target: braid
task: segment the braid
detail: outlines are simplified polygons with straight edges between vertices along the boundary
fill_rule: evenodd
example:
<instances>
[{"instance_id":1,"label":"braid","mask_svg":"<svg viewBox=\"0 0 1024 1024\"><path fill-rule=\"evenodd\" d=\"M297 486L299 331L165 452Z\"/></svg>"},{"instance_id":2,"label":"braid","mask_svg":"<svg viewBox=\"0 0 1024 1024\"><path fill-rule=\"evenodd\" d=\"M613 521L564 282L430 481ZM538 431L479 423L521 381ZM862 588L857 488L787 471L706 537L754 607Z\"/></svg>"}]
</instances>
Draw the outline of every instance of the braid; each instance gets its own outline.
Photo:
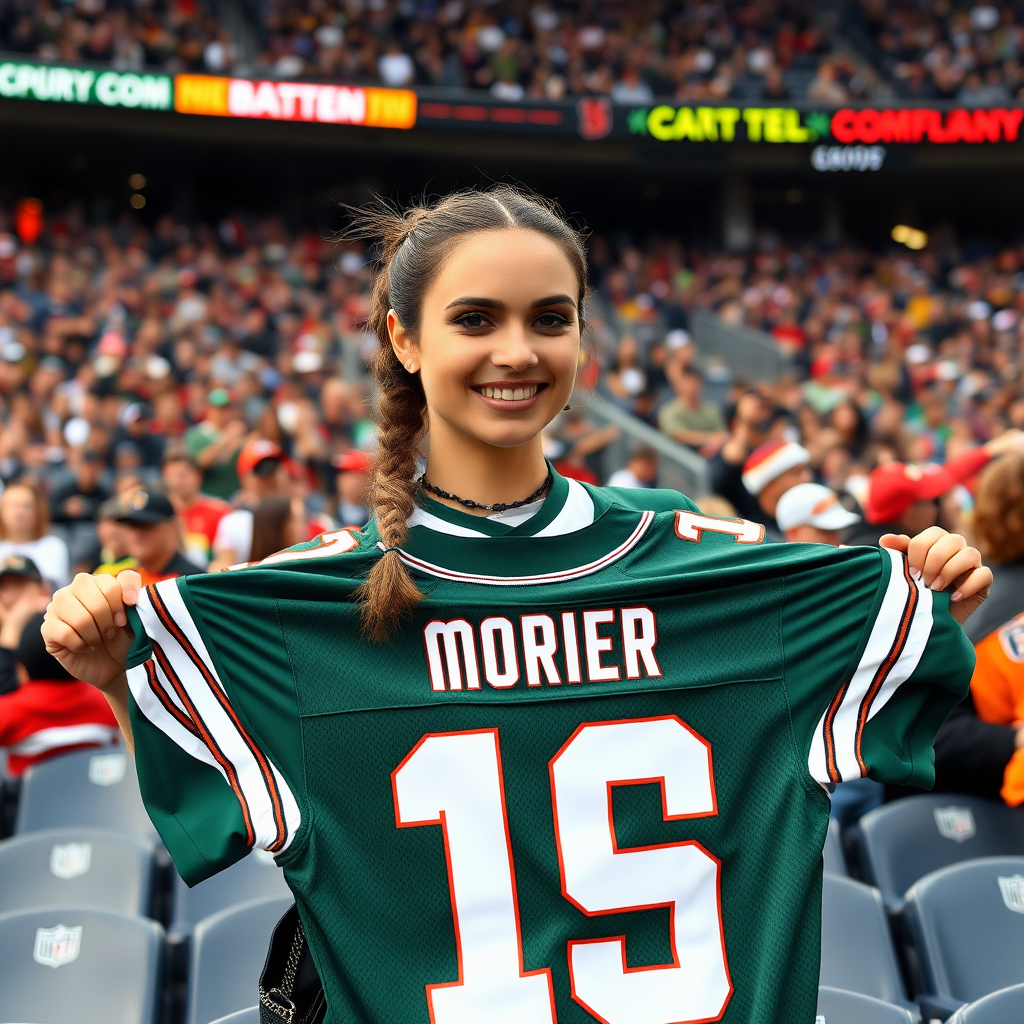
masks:
<instances>
[{"instance_id":1,"label":"braid","mask_svg":"<svg viewBox=\"0 0 1024 1024\"><path fill-rule=\"evenodd\" d=\"M415 507L416 484L414 478L418 446L424 427L425 397L418 377L404 370L387 339L387 274L381 273L374 285L369 324L380 339L382 330L386 342L379 344L372 368L379 387L378 450L367 501L376 517L380 537L387 548L400 547L406 538L407 522ZM355 595L361 602L361 616L364 633L378 644L388 639L396 622L409 615L423 597L397 552L389 551L377 561Z\"/></svg>"}]
</instances>

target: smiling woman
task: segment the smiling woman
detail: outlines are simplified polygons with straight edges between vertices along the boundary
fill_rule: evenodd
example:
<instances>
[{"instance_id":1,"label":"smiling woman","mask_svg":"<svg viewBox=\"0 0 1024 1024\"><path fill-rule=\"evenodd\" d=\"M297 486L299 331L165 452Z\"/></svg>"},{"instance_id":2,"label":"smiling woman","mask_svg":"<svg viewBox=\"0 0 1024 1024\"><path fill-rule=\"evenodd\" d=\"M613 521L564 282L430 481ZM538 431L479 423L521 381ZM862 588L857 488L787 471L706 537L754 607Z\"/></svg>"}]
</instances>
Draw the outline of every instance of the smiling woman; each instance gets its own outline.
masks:
<instances>
[{"instance_id":1,"label":"smiling woman","mask_svg":"<svg viewBox=\"0 0 1024 1024\"><path fill-rule=\"evenodd\" d=\"M364 628L372 638L383 641L423 597L397 553L405 538L418 487L414 474L419 442L427 430L427 470L423 483L452 497L440 501L464 505L483 515L498 505L508 507L533 494L548 477L540 432L566 404L573 389L584 322L587 266L583 240L549 202L503 186L484 192L456 193L431 206L399 212L385 206L359 211L349 236L380 239L381 263L368 321L380 344L373 368L380 387L379 452L369 497L387 551L360 589Z\"/></svg>"}]
</instances>

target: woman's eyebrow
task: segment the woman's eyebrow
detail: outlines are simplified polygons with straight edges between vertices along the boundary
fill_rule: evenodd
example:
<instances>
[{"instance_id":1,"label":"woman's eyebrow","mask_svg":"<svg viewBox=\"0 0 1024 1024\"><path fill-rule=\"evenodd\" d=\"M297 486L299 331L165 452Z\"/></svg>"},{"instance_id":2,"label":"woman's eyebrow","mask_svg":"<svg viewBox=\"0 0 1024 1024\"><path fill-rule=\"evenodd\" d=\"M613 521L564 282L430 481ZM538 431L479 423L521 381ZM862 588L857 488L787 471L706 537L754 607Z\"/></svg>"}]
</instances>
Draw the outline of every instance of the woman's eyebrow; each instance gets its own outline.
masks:
<instances>
[{"instance_id":1,"label":"woman's eyebrow","mask_svg":"<svg viewBox=\"0 0 1024 1024\"><path fill-rule=\"evenodd\" d=\"M486 298L472 297L461 297L448 304L445 308L450 309L457 306L478 306L495 309L501 309L505 308L505 304L498 300Z\"/></svg>"},{"instance_id":2,"label":"woman's eyebrow","mask_svg":"<svg viewBox=\"0 0 1024 1024\"><path fill-rule=\"evenodd\" d=\"M559 294L540 299L533 302L531 308L535 308L552 305L563 304L567 304L575 308L576 304L574 300L568 295L564 294Z\"/></svg>"}]
</instances>

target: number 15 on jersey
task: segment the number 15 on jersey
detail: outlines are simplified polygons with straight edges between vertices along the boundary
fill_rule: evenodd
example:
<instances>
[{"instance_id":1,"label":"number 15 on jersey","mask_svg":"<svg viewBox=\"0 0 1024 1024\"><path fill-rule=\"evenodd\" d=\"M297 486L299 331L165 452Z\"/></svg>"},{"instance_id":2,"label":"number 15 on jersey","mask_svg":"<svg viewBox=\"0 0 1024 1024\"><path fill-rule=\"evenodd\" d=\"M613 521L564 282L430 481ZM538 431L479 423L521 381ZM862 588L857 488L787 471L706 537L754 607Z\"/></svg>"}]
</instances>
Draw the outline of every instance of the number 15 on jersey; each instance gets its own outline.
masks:
<instances>
[{"instance_id":1,"label":"number 15 on jersey","mask_svg":"<svg viewBox=\"0 0 1024 1024\"><path fill-rule=\"evenodd\" d=\"M693 1024L720 1019L732 993L720 909L720 862L695 841L618 849L610 810L613 785L660 783L665 821L717 815L710 745L675 716L582 724L549 762L549 771L562 895L588 917L669 906L672 959L668 964L634 968L627 967L624 936L569 941L567 953L572 998L603 1024ZM551 969L524 971L513 853L509 833L497 729L425 735L391 775L398 827L442 826L459 966L458 981L426 985L431 1024L557 1024Z\"/></svg>"}]
</instances>

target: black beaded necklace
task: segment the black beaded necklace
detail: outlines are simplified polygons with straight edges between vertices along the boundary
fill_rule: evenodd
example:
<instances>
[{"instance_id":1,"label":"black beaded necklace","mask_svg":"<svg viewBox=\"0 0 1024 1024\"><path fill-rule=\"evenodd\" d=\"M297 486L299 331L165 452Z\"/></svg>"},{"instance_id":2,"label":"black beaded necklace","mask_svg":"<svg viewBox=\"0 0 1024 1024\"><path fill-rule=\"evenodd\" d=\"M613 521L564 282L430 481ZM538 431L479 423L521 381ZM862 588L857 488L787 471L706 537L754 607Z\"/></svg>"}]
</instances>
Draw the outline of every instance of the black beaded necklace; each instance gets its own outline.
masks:
<instances>
[{"instance_id":1,"label":"black beaded necklace","mask_svg":"<svg viewBox=\"0 0 1024 1024\"><path fill-rule=\"evenodd\" d=\"M437 488L426 481L425 476L421 476L417 482L423 490L437 497L447 500L456 502L464 507L472 509L480 509L492 512L500 513L525 506L532 503L540 498L552 483L552 474L549 466L547 475L544 481L532 494L525 498L511 503L482 504L471 499L465 499Z\"/></svg>"}]
</instances>

